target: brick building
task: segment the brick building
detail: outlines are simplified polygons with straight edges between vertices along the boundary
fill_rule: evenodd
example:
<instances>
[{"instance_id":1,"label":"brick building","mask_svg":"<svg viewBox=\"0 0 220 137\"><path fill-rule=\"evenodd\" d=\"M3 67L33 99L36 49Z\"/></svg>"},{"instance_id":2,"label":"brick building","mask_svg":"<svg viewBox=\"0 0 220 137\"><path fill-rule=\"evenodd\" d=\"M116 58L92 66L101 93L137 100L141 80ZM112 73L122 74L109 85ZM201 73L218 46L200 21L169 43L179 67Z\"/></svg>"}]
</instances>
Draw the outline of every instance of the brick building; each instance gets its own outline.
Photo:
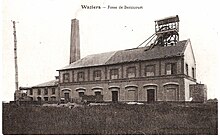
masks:
<instances>
[{"instance_id":1,"label":"brick building","mask_svg":"<svg viewBox=\"0 0 220 137\"><path fill-rule=\"evenodd\" d=\"M28 90L27 95L34 100L53 101L59 101L63 100L66 102L73 102L79 100L106 101L145 101L149 102L160 101L188 101L191 97L197 95L192 93L197 90L190 90L196 83L196 63L190 40L185 40L179 41L179 16L175 16L155 21L155 33L147 46L123 50L90 55L80 59L79 25L79 21L75 19L72 20L71 28L70 65L58 70L59 74L58 79L50 82L45 83L32 87ZM206 91L199 95L206 96Z\"/></svg>"},{"instance_id":2,"label":"brick building","mask_svg":"<svg viewBox=\"0 0 220 137\"><path fill-rule=\"evenodd\" d=\"M180 101L189 100L189 84L196 84L195 73L196 68L191 45L190 40L183 40L185 41L180 41L174 46L163 47L157 46L151 49L144 48L140 48L124 50L93 55L90 55L75 62L59 70L60 81L59 82L61 97L67 98L71 100L79 97L82 95L103 95L103 100L108 101Z\"/></svg>"}]
</instances>

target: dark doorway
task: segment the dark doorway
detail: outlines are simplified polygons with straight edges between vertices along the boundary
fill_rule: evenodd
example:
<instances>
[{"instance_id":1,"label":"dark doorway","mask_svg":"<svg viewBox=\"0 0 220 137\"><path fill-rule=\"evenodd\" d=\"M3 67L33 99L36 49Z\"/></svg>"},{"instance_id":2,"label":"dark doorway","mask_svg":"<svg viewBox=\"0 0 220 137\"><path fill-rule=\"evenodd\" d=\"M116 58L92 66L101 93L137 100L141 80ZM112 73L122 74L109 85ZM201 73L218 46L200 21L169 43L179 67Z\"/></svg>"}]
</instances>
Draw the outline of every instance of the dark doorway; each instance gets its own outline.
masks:
<instances>
[{"instance_id":1,"label":"dark doorway","mask_svg":"<svg viewBox=\"0 0 220 137\"><path fill-rule=\"evenodd\" d=\"M56 97L54 96L52 96L51 99L51 101L56 101Z\"/></svg>"},{"instance_id":2,"label":"dark doorway","mask_svg":"<svg viewBox=\"0 0 220 137\"><path fill-rule=\"evenodd\" d=\"M102 101L103 101L103 96L100 91L96 91L95 94L95 101L99 101L97 102Z\"/></svg>"},{"instance_id":3,"label":"dark doorway","mask_svg":"<svg viewBox=\"0 0 220 137\"><path fill-rule=\"evenodd\" d=\"M48 97L44 97L44 101L48 101Z\"/></svg>"},{"instance_id":4,"label":"dark doorway","mask_svg":"<svg viewBox=\"0 0 220 137\"><path fill-rule=\"evenodd\" d=\"M64 93L65 103L66 101L66 103L70 101L69 94L70 93Z\"/></svg>"},{"instance_id":5,"label":"dark doorway","mask_svg":"<svg viewBox=\"0 0 220 137\"><path fill-rule=\"evenodd\" d=\"M112 91L112 101L114 102L118 102L118 91Z\"/></svg>"},{"instance_id":6,"label":"dark doorway","mask_svg":"<svg viewBox=\"0 0 220 137\"><path fill-rule=\"evenodd\" d=\"M147 101L148 103L152 103L155 102L155 90L153 89L148 89L147 92Z\"/></svg>"},{"instance_id":7,"label":"dark doorway","mask_svg":"<svg viewBox=\"0 0 220 137\"><path fill-rule=\"evenodd\" d=\"M37 97L37 100L40 101L41 101L41 97Z\"/></svg>"},{"instance_id":8,"label":"dark doorway","mask_svg":"<svg viewBox=\"0 0 220 137\"><path fill-rule=\"evenodd\" d=\"M79 97L83 97L84 96L84 92L79 92Z\"/></svg>"},{"instance_id":9,"label":"dark doorway","mask_svg":"<svg viewBox=\"0 0 220 137\"><path fill-rule=\"evenodd\" d=\"M96 93L95 91L95 96L100 96L101 94L100 90L99 92L98 90Z\"/></svg>"}]
</instances>

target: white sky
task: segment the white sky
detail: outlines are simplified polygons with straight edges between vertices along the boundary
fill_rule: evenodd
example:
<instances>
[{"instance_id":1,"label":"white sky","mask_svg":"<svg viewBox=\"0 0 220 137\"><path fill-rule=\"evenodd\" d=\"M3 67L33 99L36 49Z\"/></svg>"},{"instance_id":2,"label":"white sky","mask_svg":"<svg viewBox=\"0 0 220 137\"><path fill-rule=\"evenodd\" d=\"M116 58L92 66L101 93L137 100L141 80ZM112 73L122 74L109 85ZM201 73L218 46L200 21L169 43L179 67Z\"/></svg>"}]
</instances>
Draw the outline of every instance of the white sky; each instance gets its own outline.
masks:
<instances>
[{"instance_id":1,"label":"white sky","mask_svg":"<svg viewBox=\"0 0 220 137\"><path fill-rule=\"evenodd\" d=\"M2 0L2 23L1 27L2 37L2 44L1 88L1 99L5 101L13 100L13 95L15 87L14 53L12 19L20 23L16 23L17 31L18 60L19 82L19 86L32 86L55 79L54 76L59 74L56 70L68 65L69 61L70 35L71 19L75 18L79 19L80 25L80 35L81 57L91 54L112 51L137 47L142 42L154 33L154 21L169 16L179 15L180 21L180 40L182 40L190 38L196 59L197 67L197 81L208 85L208 98L214 98L218 96L218 87L219 51L219 42L220 38L219 34L220 28L219 14L220 12L217 0L207 1L209 0L199 1L193 1L159 0L153 1L140 0L136 1L126 0L77 0L16 0ZM122 5L133 6L143 6L143 10L110 10L106 9L96 10L81 10L81 4L104 6L118 6Z\"/></svg>"}]
</instances>

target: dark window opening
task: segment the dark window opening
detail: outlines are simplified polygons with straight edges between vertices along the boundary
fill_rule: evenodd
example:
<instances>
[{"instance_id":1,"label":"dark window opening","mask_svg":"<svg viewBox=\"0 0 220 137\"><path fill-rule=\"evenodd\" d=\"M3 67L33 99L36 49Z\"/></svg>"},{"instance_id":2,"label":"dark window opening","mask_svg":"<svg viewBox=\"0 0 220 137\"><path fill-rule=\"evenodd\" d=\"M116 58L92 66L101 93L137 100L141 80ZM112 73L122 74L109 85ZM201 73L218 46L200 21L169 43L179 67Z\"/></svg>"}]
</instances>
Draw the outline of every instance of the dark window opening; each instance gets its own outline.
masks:
<instances>
[{"instance_id":1,"label":"dark window opening","mask_svg":"<svg viewBox=\"0 0 220 137\"><path fill-rule=\"evenodd\" d=\"M196 69L192 68L192 77L195 78L195 70Z\"/></svg>"},{"instance_id":2,"label":"dark window opening","mask_svg":"<svg viewBox=\"0 0 220 137\"><path fill-rule=\"evenodd\" d=\"M52 93L54 96L55 92L55 88L52 88Z\"/></svg>"},{"instance_id":3,"label":"dark window opening","mask_svg":"<svg viewBox=\"0 0 220 137\"><path fill-rule=\"evenodd\" d=\"M186 71L186 75L188 75L188 64L185 64Z\"/></svg>"},{"instance_id":4,"label":"dark window opening","mask_svg":"<svg viewBox=\"0 0 220 137\"><path fill-rule=\"evenodd\" d=\"M48 97L44 97L44 101L48 101Z\"/></svg>"},{"instance_id":5,"label":"dark window opening","mask_svg":"<svg viewBox=\"0 0 220 137\"><path fill-rule=\"evenodd\" d=\"M118 91L112 91L112 102L118 102Z\"/></svg>"},{"instance_id":6,"label":"dark window opening","mask_svg":"<svg viewBox=\"0 0 220 137\"><path fill-rule=\"evenodd\" d=\"M33 91L34 90L30 89L29 95L33 95Z\"/></svg>"},{"instance_id":7,"label":"dark window opening","mask_svg":"<svg viewBox=\"0 0 220 137\"><path fill-rule=\"evenodd\" d=\"M48 95L48 89L46 87L44 90L44 95Z\"/></svg>"},{"instance_id":8,"label":"dark window opening","mask_svg":"<svg viewBox=\"0 0 220 137\"><path fill-rule=\"evenodd\" d=\"M64 93L65 103L66 101L66 103L70 101L70 97L69 93Z\"/></svg>"},{"instance_id":9,"label":"dark window opening","mask_svg":"<svg viewBox=\"0 0 220 137\"><path fill-rule=\"evenodd\" d=\"M83 97L84 96L84 92L79 92L79 97Z\"/></svg>"},{"instance_id":10,"label":"dark window opening","mask_svg":"<svg viewBox=\"0 0 220 137\"><path fill-rule=\"evenodd\" d=\"M41 89L38 89L38 95L41 95Z\"/></svg>"},{"instance_id":11,"label":"dark window opening","mask_svg":"<svg viewBox=\"0 0 220 137\"><path fill-rule=\"evenodd\" d=\"M96 91L95 94L95 96L100 96L101 94L101 92L100 91Z\"/></svg>"},{"instance_id":12,"label":"dark window opening","mask_svg":"<svg viewBox=\"0 0 220 137\"><path fill-rule=\"evenodd\" d=\"M37 97L37 100L40 101L41 101L41 97Z\"/></svg>"},{"instance_id":13,"label":"dark window opening","mask_svg":"<svg viewBox=\"0 0 220 137\"><path fill-rule=\"evenodd\" d=\"M153 89L148 89L147 92L147 101L148 103L152 103L155 102L155 90Z\"/></svg>"}]
</instances>

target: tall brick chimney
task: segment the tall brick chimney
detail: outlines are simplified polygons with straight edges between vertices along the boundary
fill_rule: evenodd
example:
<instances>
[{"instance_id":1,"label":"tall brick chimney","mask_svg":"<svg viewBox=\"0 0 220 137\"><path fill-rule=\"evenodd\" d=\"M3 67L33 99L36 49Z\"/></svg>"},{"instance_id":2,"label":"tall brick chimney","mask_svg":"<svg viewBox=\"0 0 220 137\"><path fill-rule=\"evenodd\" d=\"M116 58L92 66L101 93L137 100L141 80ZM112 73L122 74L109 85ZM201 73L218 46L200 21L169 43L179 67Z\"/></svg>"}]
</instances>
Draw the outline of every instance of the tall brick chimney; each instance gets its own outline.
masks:
<instances>
[{"instance_id":1,"label":"tall brick chimney","mask_svg":"<svg viewBox=\"0 0 220 137\"><path fill-rule=\"evenodd\" d=\"M71 22L71 31L70 46L70 64L80 59L80 43L79 28L79 20L75 19L72 19Z\"/></svg>"}]
</instances>

